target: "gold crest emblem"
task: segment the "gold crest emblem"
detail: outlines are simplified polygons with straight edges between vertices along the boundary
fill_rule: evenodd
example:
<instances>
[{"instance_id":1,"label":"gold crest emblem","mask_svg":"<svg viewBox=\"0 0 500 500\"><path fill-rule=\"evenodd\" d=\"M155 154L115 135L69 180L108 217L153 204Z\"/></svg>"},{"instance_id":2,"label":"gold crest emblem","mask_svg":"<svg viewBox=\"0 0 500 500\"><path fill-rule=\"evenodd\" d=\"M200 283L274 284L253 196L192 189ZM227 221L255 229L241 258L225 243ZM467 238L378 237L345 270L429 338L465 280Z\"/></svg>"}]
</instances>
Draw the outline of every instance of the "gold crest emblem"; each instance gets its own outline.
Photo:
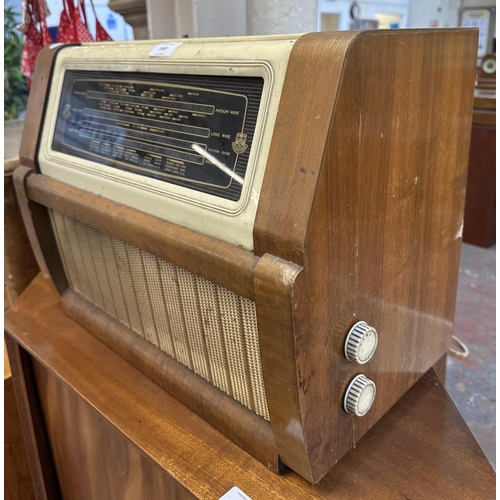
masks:
<instances>
[{"instance_id":1,"label":"gold crest emblem","mask_svg":"<svg viewBox=\"0 0 500 500\"><path fill-rule=\"evenodd\" d=\"M243 133L237 133L236 136L235 140L232 144L232 148L235 153L240 154L244 153L247 149L248 148L248 144L246 142L247 138L247 134Z\"/></svg>"}]
</instances>

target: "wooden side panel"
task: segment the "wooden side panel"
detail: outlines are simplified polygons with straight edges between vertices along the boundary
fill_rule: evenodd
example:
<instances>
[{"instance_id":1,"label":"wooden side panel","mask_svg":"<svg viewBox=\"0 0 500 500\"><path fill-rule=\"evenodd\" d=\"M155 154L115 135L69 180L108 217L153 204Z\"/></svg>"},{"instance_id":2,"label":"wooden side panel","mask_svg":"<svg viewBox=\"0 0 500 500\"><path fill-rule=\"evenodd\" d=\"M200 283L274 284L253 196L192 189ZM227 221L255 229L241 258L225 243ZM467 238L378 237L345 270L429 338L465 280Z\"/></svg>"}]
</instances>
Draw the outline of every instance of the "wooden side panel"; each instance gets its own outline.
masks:
<instances>
[{"instance_id":1,"label":"wooden side panel","mask_svg":"<svg viewBox=\"0 0 500 500\"><path fill-rule=\"evenodd\" d=\"M23 136L21 142L19 155L21 164L32 170L36 170L36 157L39 137L42 124L44 110L48 93L53 62L57 52L68 45L60 45L53 48L46 47L42 50L37 57L29 99L26 114Z\"/></svg>"},{"instance_id":2,"label":"wooden side panel","mask_svg":"<svg viewBox=\"0 0 500 500\"><path fill-rule=\"evenodd\" d=\"M195 499L194 495L160 467L123 435L90 405L79 397L71 388L56 377L38 362L33 361L37 384L59 476L63 498L75 500L113 500L158 498L186 500Z\"/></svg>"},{"instance_id":3,"label":"wooden side panel","mask_svg":"<svg viewBox=\"0 0 500 500\"><path fill-rule=\"evenodd\" d=\"M310 317L309 327L316 335L297 335L298 368L309 390L300 392L306 440L315 479L321 478L367 431L446 351L451 339L455 305L462 230L469 134L472 110L476 33L472 31L404 33L379 34L375 32L357 38L351 48L345 67L306 244L309 282L304 295L315 299L300 302L296 322L302 325ZM379 343L374 357L365 365L348 362L343 353L345 338L350 326L361 319L378 329ZM361 372L377 384L377 395L372 409L363 418L346 414L341 406L348 381Z\"/></svg>"},{"instance_id":4,"label":"wooden side panel","mask_svg":"<svg viewBox=\"0 0 500 500\"><path fill-rule=\"evenodd\" d=\"M42 273L46 278L50 278L50 274L44 257L33 221L32 215L29 202L25 188L25 180L33 171L29 168L24 166L20 166L14 171L13 178L16 195L20 211L31 247L35 258L39 268Z\"/></svg>"},{"instance_id":5,"label":"wooden side panel","mask_svg":"<svg viewBox=\"0 0 500 500\"><path fill-rule=\"evenodd\" d=\"M327 139L344 61L349 45L358 34L354 32L339 32L335 33L311 33L299 38L292 49L280 102L254 227L254 252L260 256L266 254L275 255L300 265L304 264L306 235Z\"/></svg>"},{"instance_id":6,"label":"wooden side panel","mask_svg":"<svg viewBox=\"0 0 500 500\"><path fill-rule=\"evenodd\" d=\"M344 38L341 50L336 34L310 34L298 40L296 53L292 52L289 69L294 68L294 84L285 85L254 232L256 254L269 253L304 265L292 320L296 364L295 385L307 458L312 481L318 481L446 350L452 333L462 229L467 159L472 108L477 32L473 30L379 30ZM363 367L347 361L342 350L349 327L362 319L379 330L379 345L375 357ZM355 417L343 411L343 397L350 380L361 372L377 383L377 395L374 406L365 417ZM314 61L309 61L301 54L301 43L316 45ZM329 75L317 75L311 65L326 66L329 55Z\"/></svg>"},{"instance_id":7,"label":"wooden side panel","mask_svg":"<svg viewBox=\"0 0 500 500\"><path fill-rule=\"evenodd\" d=\"M48 270L53 281L60 294L63 294L69 286L68 282L53 230L48 210L45 206L29 201L29 207L32 221L36 232L36 236Z\"/></svg>"},{"instance_id":8,"label":"wooden side panel","mask_svg":"<svg viewBox=\"0 0 500 500\"><path fill-rule=\"evenodd\" d=\"M12 171L4 174L4 277L8 299L10 303L14 302L39 271L22 219L20 209L15 194Z\"/></svg>"},{"instance_id":9,"label":"wooden side panel","mask_svg":"<svg viewBox=\"0 0 500 500\"><path fill-rule=\"evenodd\" d=\"M259 260L256 270L255 279L256 308L259 333L259 341L265 389L271 424L282 461L305 478L311 479L305 440L303 434L298 391L298 385L294 343L293 310L297 307L295 293L302 267L267 254Z\"/></svg>"},{"instance_id":10,"label":"wooden side panel","mask_svg":"<svg viewBox=\"0 0 500 500\"><path fill-rule=\"evenodd\" d=\"M12 371L12 377L26 446L34 489L37 500L57 500L61 498L58 482L41 409L32 368L31 359L24 349L22 349L16 341L7 335L5 339Z\"/></svg>"}]
</instances>

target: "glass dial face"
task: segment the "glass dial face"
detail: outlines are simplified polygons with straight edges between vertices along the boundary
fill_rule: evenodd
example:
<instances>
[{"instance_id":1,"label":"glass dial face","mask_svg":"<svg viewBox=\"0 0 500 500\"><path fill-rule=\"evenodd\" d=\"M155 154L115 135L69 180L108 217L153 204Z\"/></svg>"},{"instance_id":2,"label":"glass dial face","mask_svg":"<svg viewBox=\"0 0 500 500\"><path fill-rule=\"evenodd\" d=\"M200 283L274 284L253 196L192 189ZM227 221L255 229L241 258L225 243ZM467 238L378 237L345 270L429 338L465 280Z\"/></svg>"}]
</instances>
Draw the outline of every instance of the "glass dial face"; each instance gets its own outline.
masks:
<instances>
[{"instance_id":1,"label":"glass dial face","mask_svg":"<svg viewBox=\"0 0 500 500\"><path fill-rule=\"evenodd\" d=\"M152 178L232 201L238 201L241 195L252 145L264 82L261 77L236 77L214 76L68 70L65 74L62 95L59 106L52 146L53 150L121 170Z\"/></svg>"},{"instance_id":2,"label":"glass dial face","mask_svg":"<svg viewBox=\"0 0 500 500\"><path fill-rule=\"evenodd\" d=\"M496 59L491 58L491 59L488 58L483 61L482 65L482 69L486 74L490 75L495 73L496 71Z\"/></svg>"}]
</instances>

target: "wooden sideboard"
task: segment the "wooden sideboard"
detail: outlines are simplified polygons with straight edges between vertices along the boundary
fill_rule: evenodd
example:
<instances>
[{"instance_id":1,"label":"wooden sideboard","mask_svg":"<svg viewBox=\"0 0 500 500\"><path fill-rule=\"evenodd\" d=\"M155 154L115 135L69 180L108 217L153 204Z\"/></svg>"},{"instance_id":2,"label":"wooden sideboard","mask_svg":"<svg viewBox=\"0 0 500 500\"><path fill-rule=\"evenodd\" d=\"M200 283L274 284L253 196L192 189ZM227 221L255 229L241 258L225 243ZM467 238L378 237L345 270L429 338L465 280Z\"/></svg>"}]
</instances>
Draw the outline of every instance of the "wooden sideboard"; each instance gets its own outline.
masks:
<instances>
[{"instance_id":1,"label":"wooden sideboard","mask_svg":"<svg viewBox=\"0 0 500 500\"><path fill-rule=\"evenodd\" d=\"M6 121L4 127L4 309L8 308L18 297L39 271L26 234L15 195L13 184L13 171L20 164L19 155L19 149L24 122L23 120ZM12 377L8 358L4 348L4 491L6 500L33 500L35 497L18 410L15 397Z\"/></svg>"},{"instance_id":2,"label":"wooden sideboard","mask_svg":"<svg viewBox=\"0 0 500 500\"><path fill-rule=\"evenodd\" d=\"M467 182L464 223L463 241L469 243L483 247L488 247L494 244L496 240L496 231L495 227L496 215L496 95L494 90L476 90L475 97Z\"/></svg>"},{"instance_id":3,"label":"wooden sideboard","mask_svg":"<svg viewBox=\"0 0 500 500\"><path fill-rule=\"evenodd\" d=\"M495 473L433 370L429 371L350 452L316 485L312 485L290 470L278 476L238 447L66 315L52 282L39 275L7 313L5 323L9 353L38 499L102 500L143 499L218 499L236 485L253 500L266 499L423 499L428 500L444 498L462 500L495 498Z\"/></svg>"}]
</instances>

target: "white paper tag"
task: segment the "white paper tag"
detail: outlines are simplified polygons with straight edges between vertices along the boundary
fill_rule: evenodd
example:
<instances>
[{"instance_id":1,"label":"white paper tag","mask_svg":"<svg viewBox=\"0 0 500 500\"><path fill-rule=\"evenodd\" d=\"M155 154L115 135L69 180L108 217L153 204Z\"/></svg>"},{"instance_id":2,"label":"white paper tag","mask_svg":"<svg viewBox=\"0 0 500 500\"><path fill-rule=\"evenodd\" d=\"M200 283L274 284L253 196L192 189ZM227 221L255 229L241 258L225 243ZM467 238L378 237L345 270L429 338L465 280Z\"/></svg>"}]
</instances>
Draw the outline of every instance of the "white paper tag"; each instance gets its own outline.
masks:
<instances>
[{"instance_id":1,"label":"white paper tag","mask_svg":"<svg viewBox=\"0 0 500 500\"><path fill-rule=\"evenodd\" d=\"M152 51L149 54L149 56L158 57L172 56L175 51L183 42L168 42L166 43L162 43L154 47Z\"/></svg>"},{"instance_id":2,"label":"white paper tag","mask_svg":"<svg viewBox=\"0 0 500 500\"><path fill-rule=\"evenodd\" d=\"M253 500L236 486L235 486L221 497L220 498L219 500Z\"/></svg>"}]
</instances>

